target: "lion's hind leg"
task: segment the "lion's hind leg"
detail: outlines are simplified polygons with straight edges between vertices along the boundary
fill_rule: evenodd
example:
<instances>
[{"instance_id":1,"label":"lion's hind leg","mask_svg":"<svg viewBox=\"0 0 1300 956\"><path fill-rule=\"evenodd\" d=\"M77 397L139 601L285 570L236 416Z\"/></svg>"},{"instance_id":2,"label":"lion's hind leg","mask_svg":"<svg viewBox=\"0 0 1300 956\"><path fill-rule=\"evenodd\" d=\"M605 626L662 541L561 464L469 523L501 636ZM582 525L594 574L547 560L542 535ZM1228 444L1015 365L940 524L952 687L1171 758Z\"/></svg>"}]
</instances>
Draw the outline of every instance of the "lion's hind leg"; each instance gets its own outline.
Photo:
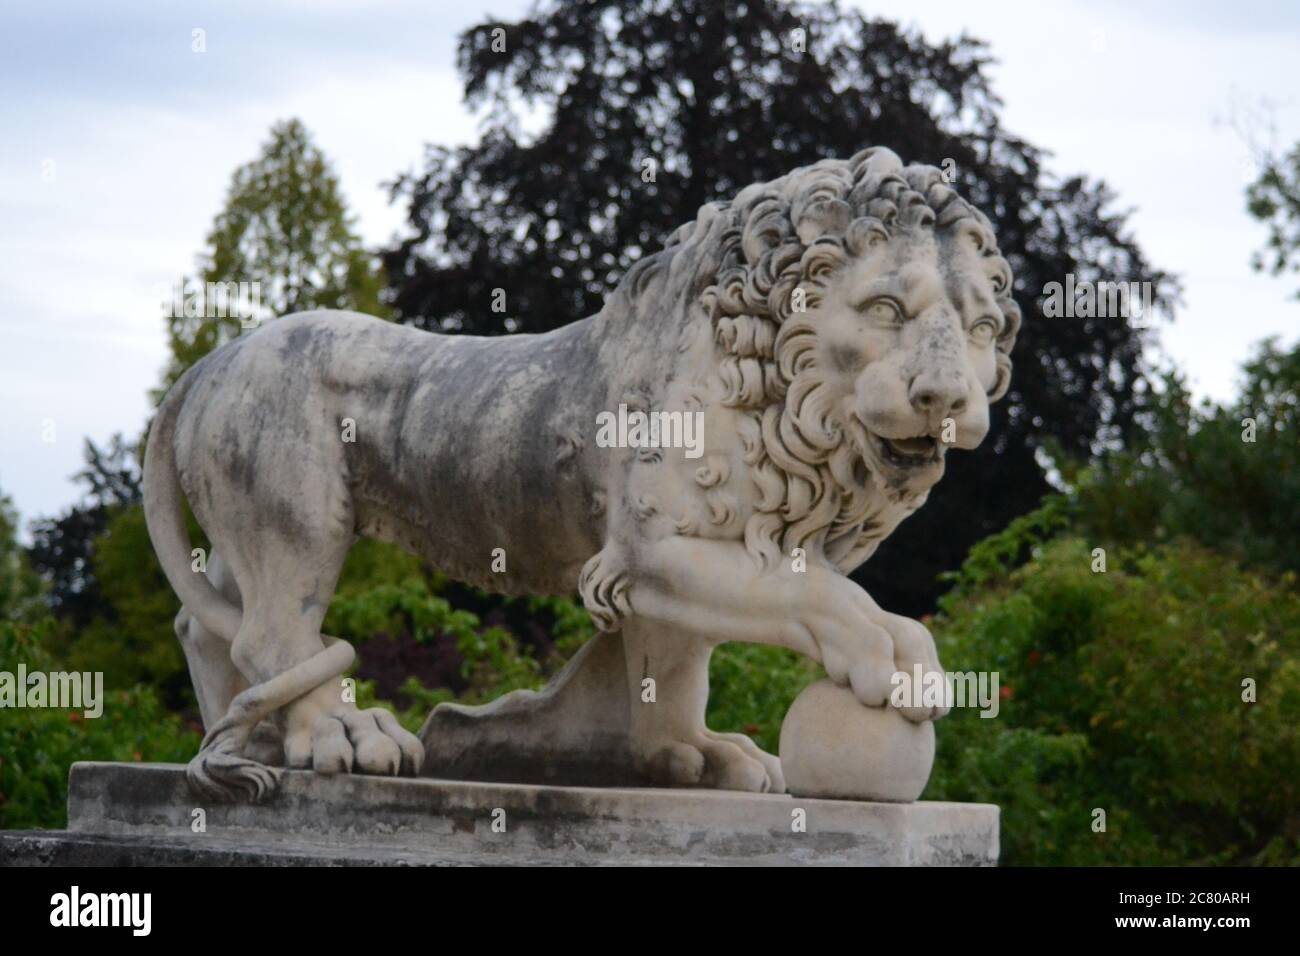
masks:
<instances>
[{"instance_id":1,"label":"lion's hind leg","mask_svg":"<svg viewBox=\"0 0 1300 956\"><path fill-rule=\"evenodd\" d=\"M661 786L697 786L756 792L784 792L785 787L779 758L764 751L745 735L714 732L707 727L705 718L708 696L708 669L714 643L699 635L682 633L645 619L632 618L624 622L623 634L631 711L630 742L651 779Z\"/></svg>"},{"instance_id":2,"label":"lion's hind leg","mask_svg":"<svg viewBox=\"0 0 1300 956\"><path fill-rule=\"evenodd\" d=\"M209 485L196 504L196 513L238 584L243 604L242 621L230 647L231 660L249 686L232 700L228 713L208 732L201 754L220 774L228 763L235 778L257 776L246 765L250 732L262 719L274 719L283 731L283 764L291 768L310 768L322 773L357 772L391 775L417 773L424 754L420 741L384 709L359 710L340 678L354 659L351 646L322 634L320 629L354 534L349 497L343 482L328 479L333 464L326 448L302 458L321 480L308 483L296 497L256 485L243 491L224 482Z\"/></svg>"},{"instance_id":3,"label":"lion's hind leg","mask_svg":"<svg viewBox=\"0 0 1300 956\"><path fill-rule=\"evenodd\" d=\"M184 606L175 619L175 630L185 656L205 733L210 732L228 715L237 696L249 688L249 683L233 664L230 640L206 626ZM282 735L274 720L259 722L242 748L243 755L255 762L276 767L283 762ZM209 556L205 568L194 572L206 574L213 586L236 607L242 606L242 597L233 575L218 554L214 552Z\"/></svg>"},{"instance_id":4,"label":"lion's hind leg","mask_svg":"<svg viewBox=\"0 0 1300 956\"><path fill-rule=\"evenodd\" d=\"M345 671L351 664L354 656L351 647L343 642L336 642L315 656L266 683L245 689L234 697L223 717L208 728L199 752L187 767L187 778L198 792L217 799L236 799L242 797L256 803L276 788L279 775L267 765L247 755L251 734L274 713L302 695L303 691L321 685Z\"/></svg>"},{"instance_id":5,"label":"lion's hind leg","mask_svg":"<svg viewBox=\"0 0 1300 956\"><path fill-rule=\"evenodd\" d=\"M348 662L332 672L323 668L315 686L296 687L296 696L283 705L284 759L289 768L310 768L322 773L357 772L389 775L417 773L424 751L416 737L401 727L391 713L381 708L360 711L339 678L351 661L351 647L321 634L320 627L350 543L350 537L322 532L317 542L289 541L264 533L260 542L229 560L244 588L244 619L232 646L232 659L256 691L292 674L314 674L302 668L314 661L325 661L336 643L348 648Z\"/></svg>"}]
</instances>

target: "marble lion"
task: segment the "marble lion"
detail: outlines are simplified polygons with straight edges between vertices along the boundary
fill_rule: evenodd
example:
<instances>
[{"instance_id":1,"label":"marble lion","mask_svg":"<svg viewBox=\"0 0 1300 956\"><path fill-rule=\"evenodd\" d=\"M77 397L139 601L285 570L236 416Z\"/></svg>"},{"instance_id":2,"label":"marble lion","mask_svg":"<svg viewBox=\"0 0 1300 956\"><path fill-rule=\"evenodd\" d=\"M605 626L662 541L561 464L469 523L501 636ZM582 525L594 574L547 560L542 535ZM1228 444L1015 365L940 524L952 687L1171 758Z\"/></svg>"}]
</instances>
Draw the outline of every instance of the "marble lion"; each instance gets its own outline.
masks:
<instances>
[{"instance_id":1,"label":"marble lion","mask_svg":"<svg viewBox=\"0 0 1300 956\"><path fill-rule=\"evenodd\" d=\"M629 270L598 314L542 335L479 337L434 334L341 310L284 316L218 349L193 366L167 394L148 437L143 491L150 535L169 581L184 605L177 624L208 733L188 772L194 788L213 797L259 799L275 788L280 768L544 782L708 787L780 792L781 762L743 735L712 732L705 724L709 655L719 642L740 641L784 646L811 657L866 707L889 707L892 675L941 669L926 627L885 610L847 576L928 496L951 448L974 449L989 431L989 405L1007 391L1020 314L1012 298L1012 276L986 217L957 195L934 166L906 165L888 149L870 148L846 161L824 160L710 205ZM513 692L483 707L439 706L417 738L383 709L360 710L342 690L354 649L320 631L344 558L359 535L397 543L456 579L504 594L579 594L601 631L544 690ZM702 445L691 458L678 446L606 448L595 442L597 417L623 406L638 411L701 413ZM186 500L214 548L205 571L196 571L185 521ZM942 717L942 707L902 707L916 723Z\"/></svg>"}]
</instances>

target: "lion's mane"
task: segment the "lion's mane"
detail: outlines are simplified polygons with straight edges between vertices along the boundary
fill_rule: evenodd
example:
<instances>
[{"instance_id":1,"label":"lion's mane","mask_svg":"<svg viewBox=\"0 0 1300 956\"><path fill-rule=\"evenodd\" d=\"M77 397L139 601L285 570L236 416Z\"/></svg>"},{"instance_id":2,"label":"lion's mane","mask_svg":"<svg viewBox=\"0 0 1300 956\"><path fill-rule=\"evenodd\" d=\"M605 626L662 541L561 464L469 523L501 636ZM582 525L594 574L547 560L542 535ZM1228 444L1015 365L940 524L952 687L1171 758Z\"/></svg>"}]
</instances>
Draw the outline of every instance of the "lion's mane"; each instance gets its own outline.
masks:
<instances>
[{"instance_id":1,"label":"lion's mane","mask_svg":"<svg viewBox=\"0 0 1300 956\"><path fill-rule=\"evenodd\" d=\"M819 332L810 315L837 269L901 229L929 229L966 234L981 254L1006 324L996 343L998 373L991 400L1005 393L1011 374L1010 353L1020 325L1020 312L1012 297L1012 270L999 252L990 221L946 184L939 168L904 164L890 149L868 148L846 161L826 160L741 191L732 202L705 205L696 220L677 229L662 251L630 271L621 290L633 307L647 287L681 284L687 292L686 307L702 307L713 327L725 404L744 413L742 433L760 500L744 531L747 550L766 567L798 546L810 554L821 553L844 572L856 567L923 497L889 500L864 473L862 440L837 421L813 348ZM796 310L795 289L803 291L804 311Z\"/></svg>"}]
</instances>

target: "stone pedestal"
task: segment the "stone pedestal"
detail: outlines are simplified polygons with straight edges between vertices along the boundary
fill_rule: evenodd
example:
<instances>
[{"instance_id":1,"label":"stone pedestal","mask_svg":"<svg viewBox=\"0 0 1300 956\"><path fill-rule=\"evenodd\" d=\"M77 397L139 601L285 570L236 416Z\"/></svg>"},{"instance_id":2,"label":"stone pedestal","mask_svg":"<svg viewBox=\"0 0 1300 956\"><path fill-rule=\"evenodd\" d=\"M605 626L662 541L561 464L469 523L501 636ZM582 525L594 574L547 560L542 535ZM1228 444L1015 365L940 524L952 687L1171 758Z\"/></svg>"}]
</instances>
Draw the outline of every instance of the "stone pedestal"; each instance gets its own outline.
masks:
<instances>
[{"instance_id":1,"label":"stone pedestal","mask_svg":"<svg viewBox=\"0 0 1300 956\"><path fill-rule=\"evenodd\" d=\"M928 802L897 804L802 798L711 790L613 789L351 776L322 777L306 772L285 772L279 792L264 804L202 804L190 793L181 765L81 763L72 766L69 793L69 830L0 833L0 864L21 864L403 865L994 865L998 856L999 810L993 805Z\"/></svg>"}]
</instances>

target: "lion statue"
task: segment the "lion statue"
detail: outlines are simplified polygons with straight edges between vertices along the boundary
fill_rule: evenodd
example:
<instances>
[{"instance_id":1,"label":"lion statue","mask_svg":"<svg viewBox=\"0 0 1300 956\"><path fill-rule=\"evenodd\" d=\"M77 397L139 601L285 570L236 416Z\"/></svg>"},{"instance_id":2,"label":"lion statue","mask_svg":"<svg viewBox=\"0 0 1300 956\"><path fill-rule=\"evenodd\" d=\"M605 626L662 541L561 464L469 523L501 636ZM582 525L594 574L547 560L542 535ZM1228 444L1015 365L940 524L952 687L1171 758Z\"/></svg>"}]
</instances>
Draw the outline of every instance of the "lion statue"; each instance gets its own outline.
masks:
<instances>
[{"instance_id":1,"label":"lion statue","mask_svg":"<svg viewBox=\"0 0 1300 956\"><path fill-rule=\"evenodd\" d=\"M872 147L846 161L824 160L710 205L629 271L598 314L545 334L486 337L433 334L343 310L285 316L219 348L194 365L167 394L149 434L143 491L149 531L166 576L184 605L177 622L207 732L188 774L194 788L213 797L259 799L275 788L280 767L528 782L686 786L781 792L781 763L744 735L712 732L705 724L709 655L719 642L742 641L784 646L813 658L866 707L889 707L892 675L940 670L934 644L923 624L883 610L849 577L941 479L949 447L975 448L987 434L989 404L1006 393L1020 316L990 222L946 184L940 171ZM319 631L345 558L358 535L397 543L458 580L503 594L579 594L601 631L544 690L511 692L484 707L438 706L417 738L383 709L358 710L341 678L355 659L351 646ZM616 411L627 419L657 416L671 434L598 442L598 421ZM214 548L205 570L194 570L185 501ZM698 422L698 446L686 447L671 424ZM901 706L910 721L934 720L943 707Z\"/></svg>"}]
</instances>

